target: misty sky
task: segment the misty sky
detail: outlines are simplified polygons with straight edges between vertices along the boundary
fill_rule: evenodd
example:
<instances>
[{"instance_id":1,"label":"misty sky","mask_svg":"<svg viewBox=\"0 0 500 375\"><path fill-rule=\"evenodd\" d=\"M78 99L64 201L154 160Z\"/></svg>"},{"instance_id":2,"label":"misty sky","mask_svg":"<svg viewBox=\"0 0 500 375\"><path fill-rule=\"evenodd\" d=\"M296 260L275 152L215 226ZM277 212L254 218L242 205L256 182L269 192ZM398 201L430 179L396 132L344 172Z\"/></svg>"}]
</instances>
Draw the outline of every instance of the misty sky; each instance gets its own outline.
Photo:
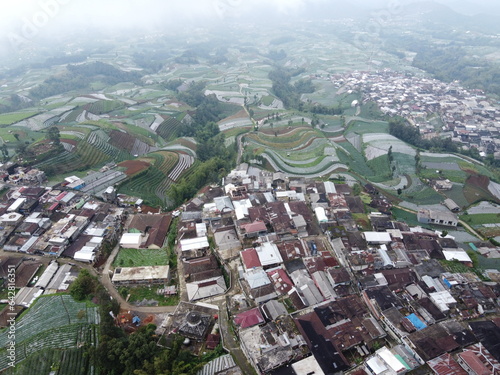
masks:
<instances>
[{"instance_id":1,"label":"misty sky","mask_svg":"<svg viewBox=\"0 0 500 375\"><path fill-rule=\"evenodd\" d=\"M140 27L147 31L164 30L174 30L179 27L220 25L230 21L248 20L257 22L264 17L268 23L270 17L287 19L287 17L301 15L312 5L319 6L336 4L340 7L352 6L360 9L387 8L422 0L258 0L85 0L0 0L1 9L0 18L0 47L26 41L34 43L43 38L49 39L55 35L63 35L74 32L96 29L110 31ZM457 5L456 9L462 11L486 11L491 7L498 6L498 0L471 1L467 0L435 0L448 5Z\"/></svg>"}]
</instances>

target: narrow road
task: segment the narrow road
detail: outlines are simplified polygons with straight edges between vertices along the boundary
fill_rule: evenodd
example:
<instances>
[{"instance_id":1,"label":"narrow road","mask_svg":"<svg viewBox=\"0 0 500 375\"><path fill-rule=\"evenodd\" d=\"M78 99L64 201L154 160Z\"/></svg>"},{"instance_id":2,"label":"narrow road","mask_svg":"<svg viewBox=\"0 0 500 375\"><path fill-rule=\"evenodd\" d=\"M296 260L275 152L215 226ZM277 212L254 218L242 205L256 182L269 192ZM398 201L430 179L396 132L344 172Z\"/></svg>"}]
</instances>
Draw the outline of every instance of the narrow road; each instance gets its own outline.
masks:
<instances>
[{"instance_id":1,"label":"narrow road","mask_svg":"<svg viewBox=\"0 0 500 375\"><path fill-rule=\"evenodd\" d=\"M223 343L224 347L228 350L233 357L236 363L240 368L242 370L243 374L252 375L256 374L256 371L248 361L239 344L229 327L228 318L228 314L225 302L221 302L219 306L219 317L220 315L219 323L220 331L223 339Z\"/></svg>"}]
</instances>

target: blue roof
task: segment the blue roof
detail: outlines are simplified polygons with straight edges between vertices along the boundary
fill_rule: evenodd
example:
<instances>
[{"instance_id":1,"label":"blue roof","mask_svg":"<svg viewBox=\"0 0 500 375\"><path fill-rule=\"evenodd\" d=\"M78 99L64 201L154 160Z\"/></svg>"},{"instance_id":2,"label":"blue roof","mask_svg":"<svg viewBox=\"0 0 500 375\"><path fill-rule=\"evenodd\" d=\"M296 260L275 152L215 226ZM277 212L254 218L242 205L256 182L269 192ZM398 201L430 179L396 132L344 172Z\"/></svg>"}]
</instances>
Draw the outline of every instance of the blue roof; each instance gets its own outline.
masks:
<instances>
[{"instance_id":1,"label":"blue roof","mask_svg":"<svg viewBox=\"0 0 500 375\"><path fill-rule=\"evenodd\" d=\"M414 325L414 327L418 330L420 330L427 327L425 323L424 323L413 313L405 317Z\"/></svg>"}]
</instances>

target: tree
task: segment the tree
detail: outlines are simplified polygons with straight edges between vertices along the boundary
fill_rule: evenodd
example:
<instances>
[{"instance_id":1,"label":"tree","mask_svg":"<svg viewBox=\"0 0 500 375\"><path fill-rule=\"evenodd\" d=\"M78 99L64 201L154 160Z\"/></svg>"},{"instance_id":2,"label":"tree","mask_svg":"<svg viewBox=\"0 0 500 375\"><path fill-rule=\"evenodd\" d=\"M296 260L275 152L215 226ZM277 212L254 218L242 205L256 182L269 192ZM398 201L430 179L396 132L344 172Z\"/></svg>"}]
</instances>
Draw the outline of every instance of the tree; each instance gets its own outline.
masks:
<instances>
[{"instance_id":1,"label":"tree","mask_svg":"<svg viewBox=\"0 0 500 375\"><path fill-rule=\"evenodd\" d=\"M448 235L448 231L446 230L444 230L442 231L440 236L443 238L447 236Z\"/></svg>"},{"instance_id":2,"label":"tree","mask_svg":"<svg viewBox=\"0 0 500 375\"><path fill-rule=\"evenodd\" d=\"M94 294L98 285L97 279L90 274L88 270L82 269L80 273L76 279L71 284L69 288L70 293L73 298L78 301L82 301L89 298L90 296Z\"/></svg>"},{"instance_id":3,"label":"tree","mask_svg":"<svg viewBox=\"0 0 500 375\"><path fill-rule=\"evenodd\" d=\"M362 190L361 186L359 184L355 184L352 189L355 196L359 196Z\"/></svg>"},{"instance_id":4,"label":"tree","mask_svg":"<svg viewBox=\"0 0 500 375\"><path fill-rule=\"evenodd\" d=\"M46 135L46 139L50 140L51 141L56 145L58 145L60 142L60 134L59 129L55 126L51 126L47 131Z\"/></svg>"},{"instance_id":5,"label":"tree","mask_svg":"<svg viewBox=\"0 0 500 375\"><path fill-rule=\"evenodd\" d=\"M18 142L20 141L19 136L21 136L17 133L14 133L13 135Z\"/></svg>"},{"instance_id":6,"label":"tree","mask_svg":"<svg viewBox=\"0 0 500 375\"><path fill-rule=\"evenodd\" d=\"M397 189L397 194L400 195L401 195L402 191L402 189L400 188Z\"/></svg>"}]
</instances>

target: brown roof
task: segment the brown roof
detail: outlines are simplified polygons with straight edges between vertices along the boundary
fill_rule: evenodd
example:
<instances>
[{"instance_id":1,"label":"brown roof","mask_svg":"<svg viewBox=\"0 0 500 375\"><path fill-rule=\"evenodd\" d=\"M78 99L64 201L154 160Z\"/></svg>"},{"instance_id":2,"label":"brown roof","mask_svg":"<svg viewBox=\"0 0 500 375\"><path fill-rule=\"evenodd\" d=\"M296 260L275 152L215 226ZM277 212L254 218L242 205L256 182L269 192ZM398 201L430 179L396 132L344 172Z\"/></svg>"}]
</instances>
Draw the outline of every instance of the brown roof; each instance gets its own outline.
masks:
<instances>
[{"instance_id":1,"label":"brown roof","mask_svg":"<svg viewBox=\"0 0 500 375\"><path fill-rule=\"evenodd\" d=\"M164 241L170 225L171 221L171 214L158 215L140 214L136 214L133 218L128 228L136 229L144 233L148 233L148 238L146 242L145 247L149 247L153 245L159 247L163 247Z\"/></svg>"},{"instance_id":2,"label":"brown roof","mask_svg":"<svg viewBox=\"0 0 500 375\"><path fill-rule=\"evenodd\" d=\"M19 306L15 305L17 306L11 306L14 308L12 309L8 306L5 307L0 313L0 328L7 327L9 323L8 322L9 319L13 318L17 318L18 315L23 311L24 307L23 306Z\"/></svg>"},{"instance_id":3,"label":"brown roof","mask_svg":"<svg viewBox=\"0 0 500 375\"><path fill-rule=\"evenodd\" d=\"M39 262L25 261L16 269L16 275L15 284L16 288L26 287L31 279L33 278L38 270L43 264Z\"/></svg>"},{"instance_id":4,"label":"brown roof","mask_svg":"<svg viewBox=\"0 0 500 375\"><path fill-rule=\"evenodd\" d=\"M299 215L302 215L306 221L306 222L310 222L313 218L312 216L312 212L304 201L291 201L287 204L289 205L291 211Z\"/></svg>"},{"instance_id":5,"label":"brown roof","mask_svg":"<svg viewBox=\"0 0 500 375\"><path fill-rule=\"evenodd\" d=\"M302 245L301 241L297 240L289 241L276 243L282 257L285 262L292 259L301 258L305 257L309 255Z\"/></svg>"},{"instance_id":6,"label":"brown roof","mask_svg":"<svg viewBox=\"0 0 500 375\"><path fill-rule=\"evenodd\" d=\"M382 270L381 273L383 274L387 281L390 289L393 290L401 289L408 285L417 281L415 274L410 269L406 268L402 268L400 269Z\"/></svg>"},{"instance_id":7,"label":"brown roof","mask_svg":"<svg viewBox=\"0 0 500 375\"><path fill-rule=\"evenodd\" d=\"M328 269L329 274L330 274L334 282L337 284L343 283L350 282L350 276L347 270L343 267L338 267L340 268L332 268Z\"/></svg>"},{"instance_id":8,"label":"brown roof","mask_svg":"<svg viewBox=\"0 0 500 375\"><path fill-rule=\"evenodd\" d=\"M184 272L187 276L187 274L194 274L205 271L210 270L217 269L218 267L217 261L214 255L212 254L207 256L183 261Z\"/></svg>"},{"instance_id":9,"label":"brown roof","mask_svg":"<svg viewBox=\"0 0 500 375\"><path fill-rule=\"evenodd\" d=\"M221 338L219 334L209 334L207 337L206 345L207 349L212 350L213 350L219 345L220 341Z\"/></svg>"}]
</instances>

